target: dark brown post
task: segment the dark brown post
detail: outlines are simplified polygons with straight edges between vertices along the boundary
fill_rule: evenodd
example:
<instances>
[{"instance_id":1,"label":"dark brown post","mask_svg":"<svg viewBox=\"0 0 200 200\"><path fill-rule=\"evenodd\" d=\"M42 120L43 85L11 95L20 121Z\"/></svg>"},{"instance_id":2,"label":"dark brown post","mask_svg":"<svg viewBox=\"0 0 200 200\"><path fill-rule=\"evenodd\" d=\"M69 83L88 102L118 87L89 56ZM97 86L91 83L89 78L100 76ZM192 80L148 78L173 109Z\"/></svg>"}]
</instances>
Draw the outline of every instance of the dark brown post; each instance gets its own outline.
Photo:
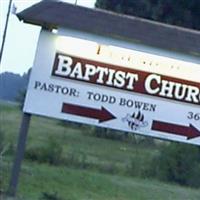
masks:
<instances>
[{"instance_id":1,"label":"dark brown post","mask_svg":"<svg viewBox=\"0 0 200 200\"><path fill-rule=\"evenodd\" d=\"M30 125L31 114L25 113L23 113L20 130L19 133L18 141L15 158L13 165L13 167L11 173L10 181L8 191L8 195L13 196L17 195L16 194L18 183L21 166L22 161L24 156L25 149L27 136L28 135L29 123Z\"/></svg>"}]
</instances>

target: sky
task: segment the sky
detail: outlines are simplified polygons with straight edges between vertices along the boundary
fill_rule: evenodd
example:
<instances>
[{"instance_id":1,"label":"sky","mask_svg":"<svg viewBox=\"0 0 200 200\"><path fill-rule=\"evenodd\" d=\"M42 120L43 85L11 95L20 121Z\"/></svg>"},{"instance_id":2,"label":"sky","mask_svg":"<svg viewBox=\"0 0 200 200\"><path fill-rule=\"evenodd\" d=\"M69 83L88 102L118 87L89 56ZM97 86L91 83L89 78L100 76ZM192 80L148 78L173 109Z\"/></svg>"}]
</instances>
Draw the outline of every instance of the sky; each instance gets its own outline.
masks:
<instances>
[{"instance_id":1,"label":"sky","mask_svg":"<svg viewBox=\"0 0 200 200\"><path fill-rule=\"evenodd\" d=\"M7 32L6 38L3 55L0 68L0 73L7 71L23 75L23 73L28 71L28 70L33 64L35 52L39 35L40 27L24 23L19 21L17 17L13 14L10 14L9 22ZM9 0L0 0L0 45L2 44L2 40L3 32L5 25L6 17L8 9ZM40 2L42 0L13 0L14 5L17 7L17 13L36 3ZM92 8L94 7L95 0L77 0L77 4L80 5ZM76 0L62 0L62 1L74 4Z\"/></svg>"}]
</instances>

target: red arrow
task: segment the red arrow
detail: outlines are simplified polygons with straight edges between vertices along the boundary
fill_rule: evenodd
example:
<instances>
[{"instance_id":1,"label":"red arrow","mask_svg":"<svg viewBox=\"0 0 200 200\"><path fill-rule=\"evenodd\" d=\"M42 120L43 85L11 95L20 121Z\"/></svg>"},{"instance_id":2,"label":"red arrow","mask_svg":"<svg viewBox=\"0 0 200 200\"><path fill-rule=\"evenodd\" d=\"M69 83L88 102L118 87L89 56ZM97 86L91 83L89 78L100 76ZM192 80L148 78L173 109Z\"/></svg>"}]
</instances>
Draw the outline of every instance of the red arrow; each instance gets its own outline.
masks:
<instances>
[{"instance_id":1,"label":"red arrow","mask_svg":"<svg viewBox=\"0 0 200 200\"><path fill-rule=\"evenodd\" d=\"M71 104L63 103L62 108L62 112L64 113L76 115L84 117L91 118L99 120L99 123L107 121L114 119L116 119L116 117L111 113L103 107L101 107L101 109L90 108L82 106Z\"/></svg>"},{"instance_id":2,"label":"red arrow","mask_svg":"<svg viewBox=\"0 0 200 200\"><path fill-rule=\"evenodd\" d=\"M152 130L158 131L165 132L172 134L179 135L187 137L187 139L192 139L200 136L200 131L195 127L191 124L188 126L179 125L165 122L160 121L156 121L154 120L152 124Z\"/></svg>"}]
</instances>

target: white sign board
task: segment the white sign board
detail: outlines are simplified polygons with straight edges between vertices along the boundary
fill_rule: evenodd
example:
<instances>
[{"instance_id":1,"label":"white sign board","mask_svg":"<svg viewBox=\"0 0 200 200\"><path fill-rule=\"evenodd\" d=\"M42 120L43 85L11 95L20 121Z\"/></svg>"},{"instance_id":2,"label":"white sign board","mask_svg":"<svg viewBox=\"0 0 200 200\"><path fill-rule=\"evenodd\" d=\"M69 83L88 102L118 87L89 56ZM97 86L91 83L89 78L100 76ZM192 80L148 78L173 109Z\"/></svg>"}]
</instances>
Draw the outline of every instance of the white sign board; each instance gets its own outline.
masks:
<instances>
[{"instance_id":1,"label":"white sign board","mask_svg":"<svg viewBox=\"0 0 200 200\"><path fill-rule=\"evenodd\" d=\"M68 37L60 36L43 30L40 36L35 61L30 80L24 108L24 112L78 122L145 135L154 137L200 145L200 82L199 80L200 68L197 64L128 49L96 43L97 42Z\"/></svg>"}]
</instances>

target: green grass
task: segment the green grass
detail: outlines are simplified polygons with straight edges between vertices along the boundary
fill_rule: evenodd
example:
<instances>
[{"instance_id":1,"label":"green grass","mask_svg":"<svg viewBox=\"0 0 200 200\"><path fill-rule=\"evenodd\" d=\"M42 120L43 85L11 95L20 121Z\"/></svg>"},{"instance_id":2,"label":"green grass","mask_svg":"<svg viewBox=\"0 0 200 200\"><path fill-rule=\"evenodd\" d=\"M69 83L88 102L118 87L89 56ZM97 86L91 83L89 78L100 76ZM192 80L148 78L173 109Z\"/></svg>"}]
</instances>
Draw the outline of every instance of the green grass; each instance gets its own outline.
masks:
<instances>
[{"instance_id":1,"label":"green grass","mask_svg":"<svg viewBox=\"0 0 200 200\"><path fill-rule=\"evenodd\" d=\"M90 171L86 170L72 169L64 167L55 167L42 164L24 163L22 170L22 175L20 180L19 191L19 199L24 199L35 200L40 198L43 192L52 193L57 192L62 199L70 200L78 200L83 199L99 200L103 199L107 200L144 200L142 199L151 200L197 200L200 198L200 194L198 190L187 188L182 187L175 185L164 184L153 180L144 180L133 178L114 175L108 175Z\"/></svg>"},{"instance_id":2,"label":"green grass","mask_svg":"<svg viewBox=\"0 0 200 200\"><path fill-rule=\"evenodd\" d=\"M50 193L57 192L60 197L64 200L126 200L185 200L196 200L200 199L200 190L163 183L155 180L145 179L138 178L137 173L140 173L142 167L149 164L150 158L158 153L159 148L158 144L154 147L141 145L128 141L116 141L95 137L90 134L90 128L78 128L71 126L66 127L61 125L60 121L56 120L32 116L27 143L27 150L36 146L45 146L51 136L63 147L63 158L67 158L70 154L77 159L82 160L89 166L85 168L80 165L73 165L73 163L63 163L58 166L53 166L43 163L32 162L29 160L24 160L22 168L18 193L18 199L23 200L39 200L43 192ZM21 118L21 113L17 107L12 105L4 105L0 104L0 117L1 128L5 135L5 143L15 147ZM7 190L13 156L12 150L3 156L1 169L3 173L0 178L3 178L3 190ZM138 164L133 174L126 173L134 159Z\"/></svg>"}]
</instances>

